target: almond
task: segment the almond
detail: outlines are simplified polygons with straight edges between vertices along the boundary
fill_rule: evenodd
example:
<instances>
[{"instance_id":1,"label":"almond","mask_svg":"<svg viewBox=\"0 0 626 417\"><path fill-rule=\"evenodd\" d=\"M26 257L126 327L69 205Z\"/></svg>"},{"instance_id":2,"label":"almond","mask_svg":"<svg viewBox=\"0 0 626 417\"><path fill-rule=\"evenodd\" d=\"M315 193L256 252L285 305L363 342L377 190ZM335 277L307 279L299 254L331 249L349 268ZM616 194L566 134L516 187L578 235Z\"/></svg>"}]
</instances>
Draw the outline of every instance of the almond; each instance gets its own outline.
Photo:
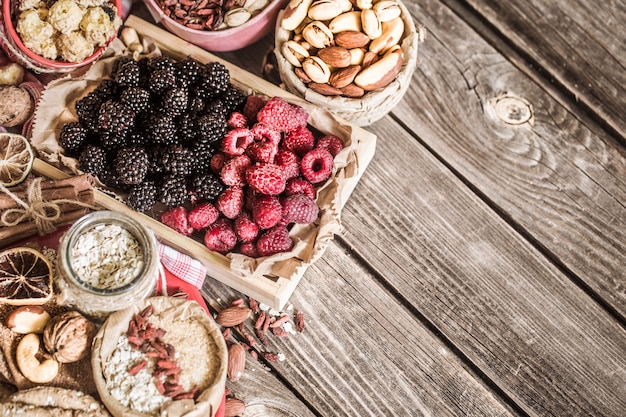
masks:
<instances>
[{"instance_id":1,"label":"almond","mask_svg":"<svg viewBox=\"0 0 626 417\"><path fill-rule=\"evenodd\" d=\"M390 51L377 61L361 71L354 80L354 83L365 90L373 90L387 86L392 81L395 79L401 68L403 63L403 54L401 48L398 46Z\"/></svg>"},{"instance_id":2,"label":"almond","mask_svg":"<svg viewBox=\"0 0 626 417\"><path fill-rule=\"evenodd\" d=\"M334 39L336 45L341 46L347 49L350 49L364 47L371 41L368 36L362 32L358 31L343 31L335 34Z\"/></svg>"},{"instance_id":3,"label":"almond","mask_svg":"<svg viewBox=\"0 0 626 417\"><path fill-rule=\"evenodd\" d=\"M351 59L351 54L348 49L340 46L332 46L319 50L318 55L325 63L332 67L339 68L344 68L350 65Z\"/></svg>"},{"instance_id":4,"label":"almond","mask_svg":"<svg viewBox=\"0 0 626 417\"><path fill-rule=\"evenodd\" d=\"M312 82L312 81L308 75L306 73L301 67L297 67L293 69L297 77L304 83L308 83Z\"/></svg>"},{"instance_id":5,"label":"almond","mask_svg":"<svg viewBox=\"0 0 626 417\"><path fill-rule=\"evenodd\" d=\"M318 83L312 82L308 84L309 89L310 88L314 91L320 94L328 96L340 95L342 94L341 90L338 89L326 83Z\"/></svg>"},{"instance_id":6,"label":"almond","mask_svg":"<svg viewBox=\"0 0 626 417\"><path fill-rule=\"evenodd\" d=\"M235 306L231 306L224 309L219 312L216 318L216 322L220 325L224 327L232 327L244 322L248 318L250 314L250 309L246 307Z\"/></svg>"},{"instance_id":7,"label":"almond","mask_svg":"<svg viewBox=\"0 0 626 417\"><path fill-rule=\"evenodd\" d=\"M345 68L339 69L332 73L329 80L329 84L334 87L340 89L352 83L354 79L361 69L361 65L352 65Z\"/></svg>"},{"instance_id":8,"label":"almond","mask_svg":"<svg viewBox=\"0 0 626 417\"><path fill-rule=\"evenodd\" d=\"M224 411L224 417L234 417L243 415L244 411L245 411L246 407L243 401L239 399L230 397L231 398L226 398L225 402Z\"/></svg>"},{"instance_id":9,"label":"almond","mask_svg":"<svg viewBox=\"0 0 626 417\"><path fill-rule=\"evenodd\" d=\"M245 369L246 359L246 351L243 346L237 343L233 343L228 346L228 356L227 375L230 381L236 381L241 378Z\"/></svg>"},{"instance_id":10,"label":"almond","mask_svg":"<svg viewBox=\"0 0 626 417\"><path fill-rule=\"evenodd\" d=\"M378 61L379 57L380 56L376 53L371 51L366 51L368 52L365 52L363 57L362 64L363 68L365 68L371 65L377 61Z\"/></svg>"},{"instance_id":11,"label":"almond","mask_svg":"<svg viewBox=\"0 0 626 417\"><path fill-rule=\"evenodd\" d=\"M341 88L342 95L349 98L358 98L362 97L365 93L365 90L352 83L346 86Z\"/></svg>"}]
</instances>

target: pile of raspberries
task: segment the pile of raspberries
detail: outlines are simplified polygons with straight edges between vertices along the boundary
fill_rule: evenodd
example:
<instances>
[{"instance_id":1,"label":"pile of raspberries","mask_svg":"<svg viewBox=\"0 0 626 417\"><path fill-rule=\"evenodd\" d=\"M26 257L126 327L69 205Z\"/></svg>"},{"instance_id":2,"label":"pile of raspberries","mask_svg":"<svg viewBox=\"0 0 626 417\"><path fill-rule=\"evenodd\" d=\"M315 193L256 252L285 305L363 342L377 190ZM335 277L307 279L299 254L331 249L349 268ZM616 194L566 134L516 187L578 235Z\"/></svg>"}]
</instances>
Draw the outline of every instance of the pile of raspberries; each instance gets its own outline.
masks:
<instances>
[{"instance_id":1,"label":"pile of raspberries","mask_svg":"<svg viewBox=\"0 0 626 417\"><path fill-rule=\"evenodd\" d=\"M289 235L289 227L294 224L308 224L317 220L320 211L316 201L316 186L326 181L332 173L334 158L343 148L343 141L336 136L315 134L307 126L308 114L303 107L290 103L279 97L268 98L257 95L247 96L242 112L234 112L229 116L227 132L221 142L220 150L211 158L211 169L220 176L225 188L214 202L198 202L190 208L181 206L169 209L161 214L161 222L187 236L197 233L204 233L203 241L208 249L222 253L236 252L255 258L292 250L293 242Z\"/></svg>"}]
</instances>

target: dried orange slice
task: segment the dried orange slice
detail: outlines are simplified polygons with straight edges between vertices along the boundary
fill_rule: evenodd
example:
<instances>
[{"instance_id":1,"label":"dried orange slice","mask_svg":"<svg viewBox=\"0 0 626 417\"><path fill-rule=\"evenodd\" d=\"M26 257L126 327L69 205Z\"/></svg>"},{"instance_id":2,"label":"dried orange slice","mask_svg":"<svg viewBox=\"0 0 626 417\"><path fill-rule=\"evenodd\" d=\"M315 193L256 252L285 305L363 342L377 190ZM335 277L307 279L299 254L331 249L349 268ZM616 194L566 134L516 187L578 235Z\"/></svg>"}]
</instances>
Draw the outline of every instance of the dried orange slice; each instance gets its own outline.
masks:
<instances>
[{"instance_id":1,"label":"dried orange slice","mask_svg":"<svg viewBox=\"0 0 626 417\"><path fill-rule=\"evenodd\" d=\"M38 250L28 247L18 247L3 251L0 255L0 302L13 305L40 305L50 300L53 294L53 267L49 260Z\"/></svg>"},{"instance_id":2,"label":"dried orange slice","mask_svg":"<svg viewBox=\"0 0 626 417\"><path fill-rule=\"evenodd\" d=\"M31 171L34 159L34 154L27 138L19 134L7 133L0 133L0 184L6 187L10 187L18 184L25 180Z\"/></svg>"}]
</instances>

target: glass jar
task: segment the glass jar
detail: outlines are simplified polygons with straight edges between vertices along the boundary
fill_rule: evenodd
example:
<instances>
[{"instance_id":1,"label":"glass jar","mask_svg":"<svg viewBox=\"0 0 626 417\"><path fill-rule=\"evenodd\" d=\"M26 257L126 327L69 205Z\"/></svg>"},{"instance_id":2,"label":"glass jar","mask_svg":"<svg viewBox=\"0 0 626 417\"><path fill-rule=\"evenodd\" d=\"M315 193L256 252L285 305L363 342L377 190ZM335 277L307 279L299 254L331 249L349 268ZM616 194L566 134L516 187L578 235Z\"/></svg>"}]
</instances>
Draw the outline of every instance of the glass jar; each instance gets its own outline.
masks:
<instances>
[{"instance_id":1,"label":"glass jar","mask_svg":"<svg viewBox=\"0 0 626 417\"><path fill-rule=\"evenodd\" d=\"M122 213L110 211L97 211L82 217L61 237L57 258L59 301L75 308L96 321L104 321L110 313L127 307L153 294L156 288L160 270L157 244L153 233L139 222Z\"/></svg>"}]
</instances>

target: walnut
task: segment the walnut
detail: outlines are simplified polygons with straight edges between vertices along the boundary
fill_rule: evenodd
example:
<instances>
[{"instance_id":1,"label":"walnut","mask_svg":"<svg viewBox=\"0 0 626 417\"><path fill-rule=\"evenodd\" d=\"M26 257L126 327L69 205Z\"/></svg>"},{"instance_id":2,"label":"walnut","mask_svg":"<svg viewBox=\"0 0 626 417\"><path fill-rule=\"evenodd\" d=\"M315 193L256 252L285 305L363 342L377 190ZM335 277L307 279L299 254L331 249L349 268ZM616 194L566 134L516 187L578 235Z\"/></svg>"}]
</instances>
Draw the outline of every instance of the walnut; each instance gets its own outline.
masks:
<instances>
[{"instance_id":1,"label":"walnut","mask_svg":"<svg viewBox=\"0 0 626 417\"><path fill-rule=\"evenodd\" d=\"M93 339L97 331L96 325L77 311L71 311L55 316L49 321L44 330L43 338L45 347L59 363L69 363L81 360L90 352Z\"/></svg>"},{"instance_id":2,"label":"walnut","mask_svg":"<svg viewBox=\"0 0 626 417\"><path fill-rule=\"evenodd\" d=\"M0 126L8 127L12 127L20 125L27 121L31 116L34 110L34 102L30 94L24 89L18 86L11 85L9 86L0 86Z\"/></svg>"}]
</instances>

